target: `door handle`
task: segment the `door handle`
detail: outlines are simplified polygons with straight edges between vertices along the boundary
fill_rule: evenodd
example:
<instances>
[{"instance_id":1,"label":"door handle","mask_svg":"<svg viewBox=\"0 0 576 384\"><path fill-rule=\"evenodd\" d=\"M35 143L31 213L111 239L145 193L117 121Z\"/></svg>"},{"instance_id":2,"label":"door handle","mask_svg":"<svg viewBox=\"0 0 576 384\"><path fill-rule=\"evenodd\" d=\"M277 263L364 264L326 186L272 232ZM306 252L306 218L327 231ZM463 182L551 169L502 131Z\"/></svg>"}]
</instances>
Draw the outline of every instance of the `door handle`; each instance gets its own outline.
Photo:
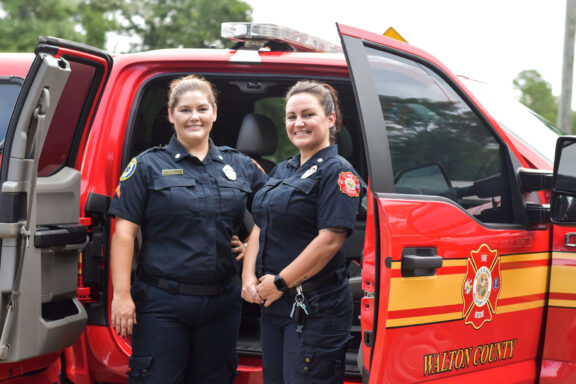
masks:
<instances>
[{"instance_id":1,"label":"door handle","mask_svg":"<svg viewBox=\"0 0 576 384\"><path fill-rule=\"evenodd\" d=\"M441 268L443 263L442 257L438 255L436 248L433 247L429 248L406 248L402 251L401 268L402 277L431 276L436 275L436 269Z\"/></svg>"}]
</instances>

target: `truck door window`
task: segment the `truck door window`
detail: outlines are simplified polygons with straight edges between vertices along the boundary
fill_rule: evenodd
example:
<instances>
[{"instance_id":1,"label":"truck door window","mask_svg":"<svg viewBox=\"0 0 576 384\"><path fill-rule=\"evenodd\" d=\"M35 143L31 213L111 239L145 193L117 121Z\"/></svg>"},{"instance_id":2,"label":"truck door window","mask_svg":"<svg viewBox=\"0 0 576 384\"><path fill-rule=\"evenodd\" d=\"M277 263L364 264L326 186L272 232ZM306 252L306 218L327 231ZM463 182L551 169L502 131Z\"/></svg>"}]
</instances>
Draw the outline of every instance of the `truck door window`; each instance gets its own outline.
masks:
<instances>
[{"instance_id":1,"label":"truck door window","mask_svg":"<svg viewBox=\"0 0 576 384\"><path fill-rule=\"evenodd\" d=\"M441 196L450 199L481 221L493 223L507 223L512 221L509 199L509 189L502 174L501 145L489 128L448 84L433 71L413 61L367 47L367 53L386 125L395 179L395 192L401 194Z\"/></svg>"},{"instance_id":2,"label":"truck door window","mask_svg":"<svg viewBox=\"0 0 576 384\"><path fill-rule=\"evenodd\" d=\"M71 73L65 87L61 102L55 111L41 155L38 167L38 176L47 176L54 173L67 163L70 150L74 144L76 129L84 114L88 112L85 108L84 102L88 93L94 91L92 80L96 68L89 64L72 61L70 61ZM58 134L51 134L51 132L58 132Z\"/></svg>"}]
</instances>

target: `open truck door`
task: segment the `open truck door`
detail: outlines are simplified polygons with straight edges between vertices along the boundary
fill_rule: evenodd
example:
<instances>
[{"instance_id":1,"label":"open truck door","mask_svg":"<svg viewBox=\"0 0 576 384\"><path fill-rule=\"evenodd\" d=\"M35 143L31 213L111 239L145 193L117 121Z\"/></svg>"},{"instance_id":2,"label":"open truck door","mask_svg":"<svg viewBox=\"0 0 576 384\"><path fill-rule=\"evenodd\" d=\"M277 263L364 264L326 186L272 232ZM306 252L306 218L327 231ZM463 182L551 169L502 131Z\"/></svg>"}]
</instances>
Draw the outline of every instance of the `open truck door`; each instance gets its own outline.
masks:
<instances>
[{"instance_id":1,"label":"open truck door","mask_svg":"<svg viewBox=\"0 0 576 384\"><path fill-rule=\"evenodd\" d=\"M511 145L495 122L456 78L433 57L418 49L389 38L345 26L338 25L359 109L368 164L369 199L362 273L364 295L361 306L363 382L368 383L397 383L429 381L452 382L532 382L538 374L541 331L544 324L550 253L549 242L550 228L534 217L544 210L542 204L530 204L525 198L539 199L538 195L523 189L518 170L522 166Z\"/></svg>"},{"instance_id":2,"label":"open truck door","mask_svg":"<svg viewBox=\"0 0 576 384\"><path fill-rule=\"evenodd\" d=\"M87 313L76 297L79 260L88 235L85 225L80 223L81 158L94 112L111 68L112 58L104 52L90 47L52 38L40 38L35 58L23 85L3 142L0 179L0 235L1 239L0 272L0 380L41 371L57 362L63 349L73 344L83 331L87 318Z\"/></svg>"},{"instance_id":3,"label":"open truck door","mask_svg":"<svg viewBox=\"0 0 576 384\"><path fill-rule=\"evenodd\" d=\"M576 137L566 136L558 139L556 150L551 208L551 221L553 222L552 255L548 309L540 378L540 383L571 383L576 382L576 233L575 227L576 223Z\"/></svg>"}]
</instances>

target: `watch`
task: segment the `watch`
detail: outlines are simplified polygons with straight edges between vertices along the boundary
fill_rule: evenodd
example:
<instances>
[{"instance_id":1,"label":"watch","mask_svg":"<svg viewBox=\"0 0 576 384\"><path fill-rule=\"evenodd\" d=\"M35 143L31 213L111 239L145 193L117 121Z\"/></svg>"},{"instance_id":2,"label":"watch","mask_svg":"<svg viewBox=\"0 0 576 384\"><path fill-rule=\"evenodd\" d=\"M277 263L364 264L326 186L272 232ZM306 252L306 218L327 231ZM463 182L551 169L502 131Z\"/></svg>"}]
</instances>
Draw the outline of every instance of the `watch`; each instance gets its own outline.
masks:
<instances>
[{"instance_id":1,"label":"watch","mask_svg":"<svg viewBox=\"0 0 576 384\"><path fill-rule=\"evenodd\" d=\"M274 279L274 283L277 289L282 292L286 292L288 289L287 285L284 279L283 279L280 274L276 275Z\"/></svg>"}]
</instances>

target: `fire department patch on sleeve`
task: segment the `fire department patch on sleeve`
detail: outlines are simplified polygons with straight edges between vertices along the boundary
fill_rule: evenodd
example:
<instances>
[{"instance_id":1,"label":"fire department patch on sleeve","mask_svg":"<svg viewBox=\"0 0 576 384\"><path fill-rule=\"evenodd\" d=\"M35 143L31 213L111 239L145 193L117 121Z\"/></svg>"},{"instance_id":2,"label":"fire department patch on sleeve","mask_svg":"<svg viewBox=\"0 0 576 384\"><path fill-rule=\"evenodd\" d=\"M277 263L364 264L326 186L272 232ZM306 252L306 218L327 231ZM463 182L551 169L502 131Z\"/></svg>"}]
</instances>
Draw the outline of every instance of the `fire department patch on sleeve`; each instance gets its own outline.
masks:
<instances>
[{"instance_id":1,"label":"fire department patch on sleeve","mask_svg":"<svg viewBox=\"0 0 576 384\"><path fill-rule=\"evenodd\" d=\"M257 161L251 158L251 160L257 167L262 173L266 174L265 170L262 167Z\"/></svg>"},{"instance_id":2,"label":"fire department patch on sleeve","mask_svg":"<svg viewBox=\"0 0 576 384\"><path fill-rule=\"evenodd\" d=\"M358 197L360 193L360 183L358 178L351 172L341 172L339 175L338 184L341 192L351 197Z\"/></svg>"},{"instance_id":3,"label":"fire department patch on sleeve","mask_svg":"<svg viewBox=\"0 0 576 384\"><path fill-rule=\"evenodd\" d=\"M122 174L120 178L120 181L124 181L130 178L134 173L137 166L137 162L136 158L133 158L127 166Z\"/></svg>"}]
</instances>

